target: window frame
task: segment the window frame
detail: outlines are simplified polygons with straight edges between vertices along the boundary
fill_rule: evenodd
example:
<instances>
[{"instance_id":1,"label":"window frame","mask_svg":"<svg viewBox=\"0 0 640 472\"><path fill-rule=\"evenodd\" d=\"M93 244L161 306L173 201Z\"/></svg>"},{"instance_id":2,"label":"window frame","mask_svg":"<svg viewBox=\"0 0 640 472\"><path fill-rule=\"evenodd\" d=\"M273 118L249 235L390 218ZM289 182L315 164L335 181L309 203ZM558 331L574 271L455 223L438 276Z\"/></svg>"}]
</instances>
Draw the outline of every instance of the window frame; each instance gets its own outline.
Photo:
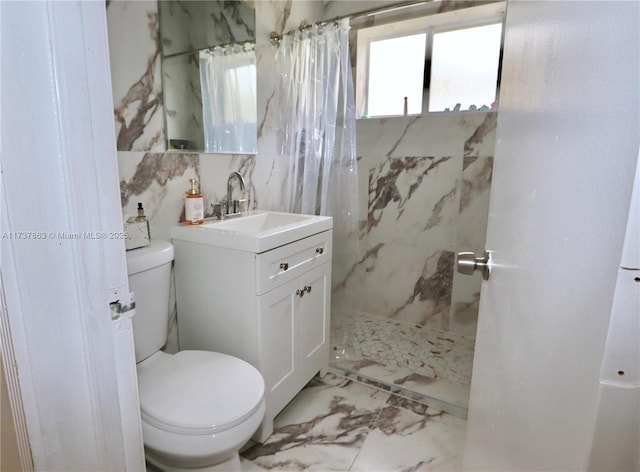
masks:
<instances>
[{"instance_id":1,"label":"window frame","mask_svg":"<svg viewBox=\"0 0 640 472\"><path fill-rule=\"evenodd\" d=\"M364 27L357 30L356 91L356 115L358 119L368 117L368 89L370 65L369 51L371 42L422 33L426 33L426 47L425 68L430 65L434 33L448 32L468 28L500 23L504 24L504 19L506 8L506 1L500 1L479 6L456 10L448 12L428 15L407 20L397 21L370 27ZM429 93L430 87L428 83L423 96L422 111L420 115L440 112L429 112ZM496 84L496 98L499 91L498 87L501 71L498 69L498 84ZM390 116L404 116L402 115L376 115L375 119ZM430 70L425 70L425 75L430 74ZM409 116L419 116L413 113ZM502 29L504 37L504 26Z\"/></svg>"}]
</instances>

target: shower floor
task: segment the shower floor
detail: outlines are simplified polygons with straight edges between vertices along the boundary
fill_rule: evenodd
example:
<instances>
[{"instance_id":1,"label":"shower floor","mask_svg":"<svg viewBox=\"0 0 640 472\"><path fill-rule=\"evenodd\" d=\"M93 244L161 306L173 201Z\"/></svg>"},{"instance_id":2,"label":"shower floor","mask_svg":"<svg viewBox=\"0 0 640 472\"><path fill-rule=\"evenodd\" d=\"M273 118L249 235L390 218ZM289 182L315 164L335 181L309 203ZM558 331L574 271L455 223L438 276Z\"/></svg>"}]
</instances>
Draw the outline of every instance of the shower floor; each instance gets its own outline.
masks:
<instances>
[{"instance_id":1,"label":"shower floor","mask_svg":"<svg viewBox=\"0 0 640 472\"><path fill-rule=\"evenodd\" d=\"M460 334L398 322L394 320L361 313L332 315L331 342L333 348L331 366L356 380L373 383L409 397L429 403L464 417L468 406L475 339Z\"/></svg>"}]
</instances>

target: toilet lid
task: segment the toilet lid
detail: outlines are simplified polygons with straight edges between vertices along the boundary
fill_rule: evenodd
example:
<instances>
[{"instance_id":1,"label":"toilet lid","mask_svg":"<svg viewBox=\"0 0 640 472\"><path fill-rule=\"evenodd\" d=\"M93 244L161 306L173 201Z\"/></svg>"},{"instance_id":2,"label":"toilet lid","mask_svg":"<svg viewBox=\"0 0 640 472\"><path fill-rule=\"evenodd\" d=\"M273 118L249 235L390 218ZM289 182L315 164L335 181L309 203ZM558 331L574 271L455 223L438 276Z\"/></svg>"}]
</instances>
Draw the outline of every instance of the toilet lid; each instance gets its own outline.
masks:
<instances>
[{"instance_id":1,"label":"toilet lid","mask_svg":"<svg viewBox=\"0 0 640 472\"><path fill-rule=\"evenodd\" d=\"M150 359L138 366L138 379L141 413L143 421L164 430L181 434L209 434L222 431L241 423L259 409L264 393L264 382L260 373L248 363L242 360L225 354L203 351L181 351L174 355L162 354L156 359Z\"/></svg>"}]
</instances>

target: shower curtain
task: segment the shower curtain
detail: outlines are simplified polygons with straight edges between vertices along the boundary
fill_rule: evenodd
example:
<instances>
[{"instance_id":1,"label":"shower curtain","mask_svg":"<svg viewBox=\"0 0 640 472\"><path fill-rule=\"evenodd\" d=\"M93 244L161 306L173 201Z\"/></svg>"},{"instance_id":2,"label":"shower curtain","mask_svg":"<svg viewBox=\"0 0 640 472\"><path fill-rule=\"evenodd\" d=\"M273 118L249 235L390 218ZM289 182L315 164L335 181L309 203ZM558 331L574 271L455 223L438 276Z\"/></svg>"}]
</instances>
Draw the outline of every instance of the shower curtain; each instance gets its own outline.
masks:
<instances>
[{"instance_id":1,"label":"shower curtain","mask_svg":"<svg viewBox=\"0 0 640 472\"><path fill-rule=\"evenodd\" d=\"M243 45L237 44L201 50L199 54L203 115L203 127L206 153L239 153L256 154L257 117L256 106L256 66L255 45L248 43Z\"/></svg>"},{"instance_id":2,"label":"shower curtain","mask_svg":"<svg viewBox=\"0 0 640 472\"><path fill-rule=\"evenodd\" d=\"M339 292L347 277L354 272L358 262L358 243L359 205L355 125L355 104L352 71L349 55L349 21L345 19L324 25L315 25L284 36L276 50L276 65L279 83L277 88L278 126L278 140L281 163L286 165L283 193L283 211L333 216L334 246L332 280L333 316L337 312L356 309L358 295L356 290L350 290L348 295Z\"/></svg>"}]
</instances>

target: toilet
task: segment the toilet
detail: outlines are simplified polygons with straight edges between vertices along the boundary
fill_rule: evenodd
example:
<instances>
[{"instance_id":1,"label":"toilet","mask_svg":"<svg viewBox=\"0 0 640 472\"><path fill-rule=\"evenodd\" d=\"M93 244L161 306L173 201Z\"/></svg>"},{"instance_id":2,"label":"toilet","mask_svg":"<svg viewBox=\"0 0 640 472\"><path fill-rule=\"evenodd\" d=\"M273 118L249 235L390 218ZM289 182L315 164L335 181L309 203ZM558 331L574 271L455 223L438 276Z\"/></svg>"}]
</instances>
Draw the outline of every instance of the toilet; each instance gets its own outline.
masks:
<instances>
[{"instance_id":1,"label":"toilet","mask_svg":"<svg viewBox=\"0 0 640 472\"><path fill-rule=\"evenodd\" d=\"M220 353L204 351L181 351L173 355L160 350L167 341L171 265L174 255L173 246L166 241L154 240L147 247L126 251L130 290L135 293L136 309L133 325L144 448L147 461L164 471L241 471L238 451L259 427L265 413L264 394L264 381L258 370L243 360Z\"/></svg>"}]
</instances>

